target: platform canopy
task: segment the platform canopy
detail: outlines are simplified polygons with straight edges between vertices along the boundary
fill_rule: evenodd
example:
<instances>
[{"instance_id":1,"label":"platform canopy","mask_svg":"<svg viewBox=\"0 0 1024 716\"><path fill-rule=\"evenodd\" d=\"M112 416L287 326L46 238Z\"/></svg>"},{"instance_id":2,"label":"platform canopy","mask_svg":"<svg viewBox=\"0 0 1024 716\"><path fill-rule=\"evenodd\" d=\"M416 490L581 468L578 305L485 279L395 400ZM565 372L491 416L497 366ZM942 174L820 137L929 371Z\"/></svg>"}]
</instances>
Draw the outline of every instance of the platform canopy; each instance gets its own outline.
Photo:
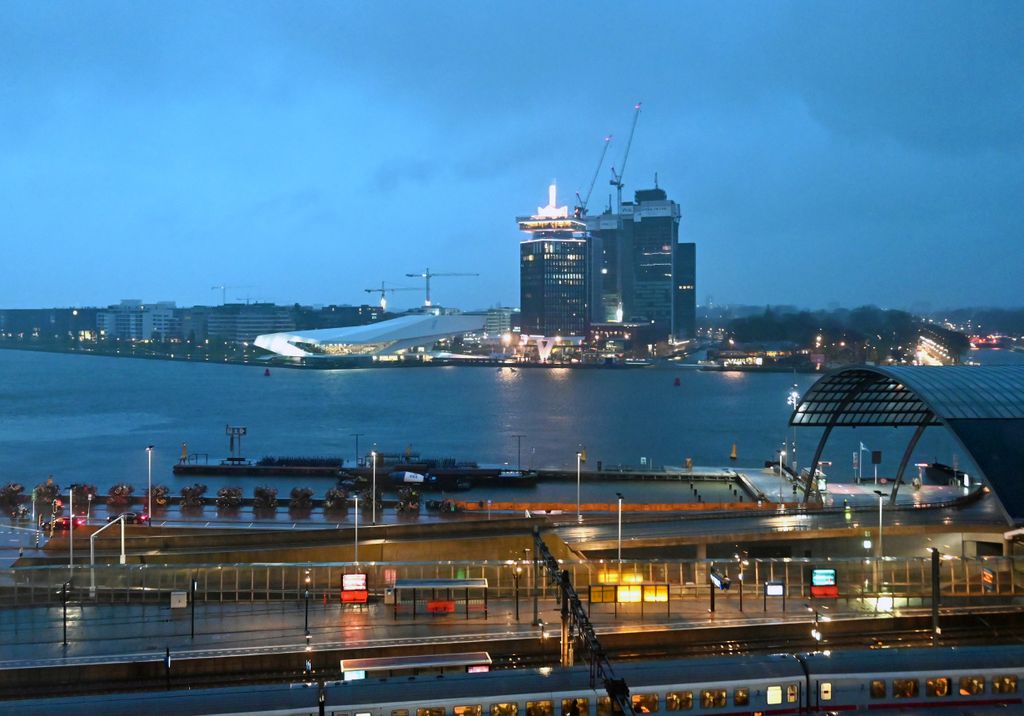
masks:
<instances>
[{"instance_id":1,"label":"platform canopy","mask_svg":"<svg viewBox=\"0 0 1024 716\"><path fill-rule=\"evenodd\" d=\"M893 487L893 499L914 447L926 427L945 426L982 472L981 478L994 489L1008 519L1024 518L1024 366L859 366L835 370L819 379L801 399L790 418L791 427L824 427L808 478L806 499L813 493L810 475L815 474L827 438L834 427L909 426L916 428L901 461Z\"/></svg>"}]
</instances>

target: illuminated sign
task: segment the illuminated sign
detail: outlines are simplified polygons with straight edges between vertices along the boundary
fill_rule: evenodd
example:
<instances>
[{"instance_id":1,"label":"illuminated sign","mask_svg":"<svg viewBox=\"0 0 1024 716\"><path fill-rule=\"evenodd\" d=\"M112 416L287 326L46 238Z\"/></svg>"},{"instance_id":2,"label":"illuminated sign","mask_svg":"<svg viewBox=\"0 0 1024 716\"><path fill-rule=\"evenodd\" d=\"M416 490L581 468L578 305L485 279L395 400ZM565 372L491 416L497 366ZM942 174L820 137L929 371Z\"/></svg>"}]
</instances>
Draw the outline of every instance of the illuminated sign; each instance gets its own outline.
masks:
<instances>
[{"instance_id":1,"label":"illuminated sign","mask_svg":"<svg viewBox=\"0 0 1024 716\"><path fill-rule=\"evenodd\" d=\"M836 569L813 569L812 572L811 582L812 586L836 586Z\"/></svg>"},{"instance_id":2,"label":"illuminated sign","mask_svg":"<svg viewBox=\"0 0 1024 716\"><path fill-rule=\"evenodd\" d=\"M363 573L354 573L352 574L344 574L342 577L342 587L343 591L347 591L358 590L363 591L367 589L367 574Z\"/></svg>"},{"instance_id":3,"label":"illuminated sign","mask_svg":"<svg viewBox=\"0 0 1024 716\"><path fill-rule=\"evenodd\" d=\"M812 569L811 578L811 597L834 598L838 598L838 589L835 569Z\"/></svg>"},{"instance_id":4,"label":"illuminated sign","mask_svg":"<svg viewBox=\"0 0 1024 716\"><path fill-rule=\"evenodd\" d=\"M366 674L365 670L355 670L353 671L344 671L343 677L344 681L349 681L362 680L366 678Z\"/></svg>"},{"instance_id":5,"label":"illuminated sign","mask_svg":"<svg viewBox=\"0 0 1024 716\"><path fill-rule=\"evenodd\" d=\"M728 576L725 576L714 570L712 570L709 575L710 580L713 585L720 590L724 591L730 589L731 582Z\"/></svg>"},{"instance_id":6,"label":"illuminated sign","mask_svg":"<svg viewBox=\"0 0 1024 716\"><path fill-rule=\"evenodd\" d=\"M351 573L342 575L342 581L341 602L344 604L364 604L368 601L367 578L367 573Z\"/></svg>"},{"instance_id":7,"label":"illuminated sign","mask_svg":"<svg viewBox=\"0 0 1024 716\"><path fill-rule=\"evenodd\" d=\"M765 592L767 596L776 597L781 597L785 595L785 582L765 582Z\"/></svg>"},{"instance_id":8,"label":"illuminated sign","mask_svg":"<svg viewBox=\"0 0 1024 716\"><path fill-rule=\"evenodd\" d=\"M490 665L484 664L479 665L471 665L467 667L467 673L486 673L490 671Z\"/></svg>"}]
</instances>

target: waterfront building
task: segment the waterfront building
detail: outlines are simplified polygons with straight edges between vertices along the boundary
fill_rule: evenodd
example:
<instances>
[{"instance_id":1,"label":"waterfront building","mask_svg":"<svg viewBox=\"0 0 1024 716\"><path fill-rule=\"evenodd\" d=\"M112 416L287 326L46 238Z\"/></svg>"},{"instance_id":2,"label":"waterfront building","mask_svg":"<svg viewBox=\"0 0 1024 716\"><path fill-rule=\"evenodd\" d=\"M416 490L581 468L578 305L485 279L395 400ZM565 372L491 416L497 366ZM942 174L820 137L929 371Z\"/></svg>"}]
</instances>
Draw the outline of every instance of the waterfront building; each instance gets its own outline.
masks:
<instances>
[{"instance_id":1,"label":"waterfront building","mask_svg":"<svg viewBox=\"0 0 1024 716\"><path fill-rule=\"evenodd\" d=\"M671 336L677 340L696 339L696 243L676 243L673 259L673 307Z\"/></svg>"},{"instance_id":2,"label":"waterfront building","mask_svg":"<svg viewBox=\"0 0 1024 716\"><path fill-rule=\"evenodd\" d=\"M695 290L696 278L695 245L678 243L681 208L659 187L635 191L633 202L624 202L616 215L610 207L601 215L583 217L590 235L600 240L600 322L646 322L652 324L659 339L692 337L695 331Z\"/></svg>"},{"instance_id":3,"label":"waterfront building","mask_svg":"<svg viewBox=\"0 0 1024 716\"><path fill-rule=\"evenodd\" d=\"M207 321L207 334L209 338L232 342L252 342L261 334L295 330L295 321L292 308L268 303L252 303L250 304L229 304L208 308Z\"/></svg>"},{"instance_id":4,"label":"waterfront building","mask_svg":"<svg viewBox=\"0 0 1024 716\"><path fill-rule=\"evenodd\" d=\"M139 299L124 299L118 303L96 313L96 326L101 336L106 338L132 341L147 340L168 340L173 337L180 337L180 314L177 310L173 301L163 301L152 304L145 304Z\"/></svg>"},{"instance_id":5,"label":"waterfront building","mask_svg":"<svg viewBox=\"0 0 1024 716\"><path fill-rule=\"evenodd\" d=\"M96 336L97 314L98 308L46 308L44 309L0 309L0 338L23 341L28 340L37 340L41 342L91 340Z\"/></svg>"},{"instance_id":6,"label":"waterfront building","mask_svg":"<svg viewBox=\"0 0 1024 716\"><path fill-rule=\"evenodd\" d=\"M426 361L432 359L431 349L438 341L449 338L460 338L468 334L480 333L484 329L485 314L436 315L426 312L408 314L395 318L366 325L299 331L280 332L256 336L254 342L256 346L282 357L309 364L333 362L354 365L364 362Z\"/></svg>"},{"instance_id":7,"label":"waterfront building","mask_svg":"<svg viewBox=\"0 0 1024 716\"><path fill-rule=\"evenodd\" d=\"M557 206L556 185L549 186L549 201L547 206L538 208L536 215L517 218L518 227L528 235L520 243L521 332L525 335L536 336L541 342L554 337L579 342L587 335L593 298L592 293L599 284L593 278L600 269L600 252L588 236L585 223L569 216L567 206Z\"/></svg>"}]
</instances>

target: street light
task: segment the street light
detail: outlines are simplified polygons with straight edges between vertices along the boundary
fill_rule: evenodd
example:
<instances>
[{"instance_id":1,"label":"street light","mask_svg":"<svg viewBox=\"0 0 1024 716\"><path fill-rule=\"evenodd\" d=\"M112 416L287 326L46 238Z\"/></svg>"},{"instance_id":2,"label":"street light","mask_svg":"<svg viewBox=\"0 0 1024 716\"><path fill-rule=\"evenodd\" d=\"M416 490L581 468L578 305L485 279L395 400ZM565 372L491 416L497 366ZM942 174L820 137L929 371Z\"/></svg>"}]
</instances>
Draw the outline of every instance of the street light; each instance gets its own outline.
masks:
<instances>
[{"instance_id":1,"label":"street light","mask_svg":"<svg viewBox=\"0 0 1024 716\"><path fill-rule=\"evenodd\" d=\"M581 465L584 460L585 462L585 448L581 445L576 453L577 465L577 519L578 523L582 523L580 492L581 474Z\"/></svg>"},{"instance_id":2,"label":"street light","mask_svg":"<svg viewBox=\"0 0 1024 716\"><path fill-rule=\"evenodd\" d=\"M793 384L792 388L787 397L787 404L795 411L797 406L799 403L800 395L797 389L797 385ZM794 424L792 427L792 457L791 461L793 466L794 471L796 471L796 457L797 453L796 442L796 427Z\"/></svg>"},{"instance_id":3,"label":"street light","mask_svg":"<svg viewBox=\"0 0 1024 716\"><path fill-rule=\"evenodd\" d=\"M516 621L520 622L519 593L519 585L522 568L521 566L517 564L513 573L514 585L515 616Z\"/></svg>"},{"instance_id":4,"label":"street light","mask_svg":"<svg viewBox=\"0 0 1024 716\"><path fill-rule=\"evenodd\" d=\"M70 513L68 526L69 528L69 581L73 576L73 534L75 519L73 505L73 497L74 491L78 486L78 484L71 484L69 487L69 509Z\"/></svg>"},{"instance_id":5,"label":"street light","mask_svg":"<svg viewBox=\"0 0 1024 716\"><path fill-rule=\"evenodd\" d=\"M148 468L147 473L148 473L147 508L148 526L152 526L152 454L154 447L153 445L146 446Z\"/></svg>"},{"instance_id":6,"label":"street light","mask_svg":"<svg viewBox=\"0 0 1024 716\"><path fill-rule=\"evenodd\" d=\"M359 438L365 434L357 433L351 434L351 436L355 438L355 460L354 465L358 467L359 451Z\"/></svg>"},{"instance_id":7,"label":"street light","mask_svg":"<svg viewBox=\"0 0 1024 716\"><path fill-rule=\"evenodd\" d=\"M617 492L616 494L618 502L618 519L617 542L617 560L621 565L622 555L622 509L624 497L622 494Z\"/></svg>"},{"instance_id":8,"label":"street light","mask_svg":"<svg viewBox=\"0 0 1024 716\"><path fill-rule=\"evenodd\" d=\"M780 481L779 504L781 505L783 502L783 478L784 474L783 467L784 460L786 456L786 451L784 447L780 452L779 457L779 469Z\"/></svg>"},{"instance_id":9,"label":"street light","mask_svg":"<svg viewBox=\"0 0 1024 716\"><path fill-rule=\"evenodd\" d=\"M305 633L308 644L310 639L309 622L309 600L310 594L309 589L311 580L308 568L305 573L305 590L304 594L305 600Z\"/></svg>"},{"instance_id":10,"label":"street light","mask_svg":"<svg viewBox=\"0 0 1024 716\"><path fill-rule=\"evenodd\" d=\"M358 552L358 535L359 513L359 509L358 494L353 497L355 502L354 515L354 562L358 563L359 559Z\"/></svg>"},{"instance_id":11,"label":"street light","mask_svg":"<svg viewBox=\"0 0 1024 716\"><path fill-rule=\"evenodd\" d=\"M522 473L521 462L521 439L526 436L522 434L514 434L512 437L516 438L517 442L517 472Z\"/></svg>"},{"instance_id":12,"label":"street light","mask_svg":"<svg viewBox=\"0 0 1024 716\"><path fill-rule=\"evenodd\" d=\"M372 487L371 496L372 518L372 525L376 525L376 473L377 453L375 448L371 451L372 467Z\"/></svg>"},{"instance_id":13,"label":"street light","mask_svg":"<svg viewBox=\"0 0 1024 716\"><path fill-rule=\"evenodd\" d=\"M879 516L878 539L878 556L883 558L882 539L883 515L883 501L885 496L883 492L879 490L872 490L879 498Z\"/></svg>"}]
</instances>

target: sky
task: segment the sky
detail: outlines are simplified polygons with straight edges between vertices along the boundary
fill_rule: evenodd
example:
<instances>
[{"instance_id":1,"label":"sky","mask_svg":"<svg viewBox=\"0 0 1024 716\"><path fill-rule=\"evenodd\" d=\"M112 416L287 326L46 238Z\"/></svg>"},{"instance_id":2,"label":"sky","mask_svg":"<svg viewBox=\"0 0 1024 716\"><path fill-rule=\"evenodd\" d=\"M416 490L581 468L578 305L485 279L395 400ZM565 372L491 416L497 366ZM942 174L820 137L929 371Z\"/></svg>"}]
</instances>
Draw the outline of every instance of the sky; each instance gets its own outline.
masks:
<instances>
[{"instance_id":1,"label":"sky","mask_svg":"<svg viewBox=\"0 0 1024 716\"><path fill-rule=\"evenodd\" d=\"M310 304L375 302L365 287L422 287L408 272L478 272L478 277L439 277L431 283L434 302L468 309L519 305L517 217L546 204L548 183L557 181L562 204L589 187L606 134L614 137L589 205L593 214L609 202L609 164L620 166L636 101L643 106L624 175L625 195L658 182L682 208L680 240L697 242L699 302L934 309L969 305L1024 306L1024 4L1012 2L238 2L29 2L0 4L0 307L108 305L125 298L207 304L241 299ZM421 292L392 293L390 305L402 310L422 302Z\"/></svg>"}]
</instances>

